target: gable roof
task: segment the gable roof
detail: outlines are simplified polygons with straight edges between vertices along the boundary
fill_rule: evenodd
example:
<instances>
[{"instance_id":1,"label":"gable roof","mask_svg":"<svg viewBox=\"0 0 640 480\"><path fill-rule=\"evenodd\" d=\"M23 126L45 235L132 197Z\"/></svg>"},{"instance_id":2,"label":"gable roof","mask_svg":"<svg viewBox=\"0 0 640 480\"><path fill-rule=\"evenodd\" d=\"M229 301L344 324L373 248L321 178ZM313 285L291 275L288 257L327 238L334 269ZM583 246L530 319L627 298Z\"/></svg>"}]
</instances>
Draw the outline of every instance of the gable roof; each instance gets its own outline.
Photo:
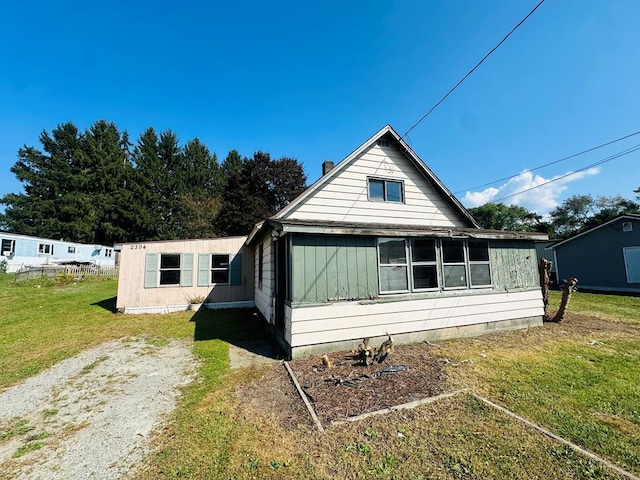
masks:
<instances>
[{"instance_id":1,"label":"gable roof","mask_svg":"<svg viewBox=\"0 0 640 480\"><path fill-rule=\"evenodd\" d=\"M594 231L604 227L612 223L622 219L636 220L640 220L640 214L622 214L602 224L568 238L564 240L554 244L545 248L550 249L554 249L560 246L570 242L576 239L585 235L589 234Z\"/></svg>"},{"instance_id":2,"label":"gable roof","mask_svg":"<svg viewBox=\"0 0 640 480\"><path fill-rule=\"evenodd\" d=\"M390 125L386 125L379 131L341 161L331 170L321 177L288 205L270 218L275 219L282 219L290 212L303 203L316 192L321 189L346 168L367 149L376 143L385 135L393 140L404 155L433 187L438 194L467 225L472 228L481 228L463 205L459 201L444 185Z\"/></svg>"}]
</instances>

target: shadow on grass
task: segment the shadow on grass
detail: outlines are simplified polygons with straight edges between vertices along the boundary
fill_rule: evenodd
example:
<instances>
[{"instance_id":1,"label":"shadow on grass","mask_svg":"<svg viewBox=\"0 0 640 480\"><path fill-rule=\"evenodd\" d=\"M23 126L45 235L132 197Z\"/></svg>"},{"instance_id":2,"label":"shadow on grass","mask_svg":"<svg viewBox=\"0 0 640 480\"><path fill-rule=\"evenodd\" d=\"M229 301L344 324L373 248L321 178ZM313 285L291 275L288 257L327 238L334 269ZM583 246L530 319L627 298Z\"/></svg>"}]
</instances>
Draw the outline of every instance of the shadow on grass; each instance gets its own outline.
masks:
<instances>
[{"instance_id":1,"label":"shadow on grass","mask_svg":"<svg viewBox=\"0 0 640 480\"><path fill-rule=\"evenodd\" d=\"M109 298L90 304L93 306L98 306L104 309L113 313L117 313L116 305L116 301L117 297L115 296L110 298Z\"/></svg>"},{"instance_id":2,"label":"shadow on grass","mask_svg":"<svg viewBox=\"0 0 640 480\"><path fill-rule=\"evenodd\" d=\"M218 339L253 353L270 358L284 358L284 353L270 335L265 324L256 313L256 309L209 310L202 308L193 315L191 321L195 323L194 340L199 341Z\"/></svg>"}]
</instances>

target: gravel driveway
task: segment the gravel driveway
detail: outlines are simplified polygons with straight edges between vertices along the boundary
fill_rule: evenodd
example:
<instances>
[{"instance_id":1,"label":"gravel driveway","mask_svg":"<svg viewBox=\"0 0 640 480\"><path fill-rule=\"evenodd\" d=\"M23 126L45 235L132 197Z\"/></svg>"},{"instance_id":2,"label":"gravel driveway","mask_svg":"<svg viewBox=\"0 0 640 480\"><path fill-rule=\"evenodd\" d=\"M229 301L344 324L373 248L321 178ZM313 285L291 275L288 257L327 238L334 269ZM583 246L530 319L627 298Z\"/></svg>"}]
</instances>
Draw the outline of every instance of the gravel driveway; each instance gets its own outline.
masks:
<instances>
[{"instance_id":1,"label":"gravel driveway","mask_svg":"<svg viewBox=\"0 0 640 480\"><path fill-rule=\"evenodd\" d=\"M174 407L181 387L192 380L196 372L197 362L192 353L192 342L184 340L163 344L142 338L131 338L105 343L64 361L0 394L0 478L35 479L113 479L122 477L132 470L150 448L152 433Z\"/></svg>"}]
</instances>

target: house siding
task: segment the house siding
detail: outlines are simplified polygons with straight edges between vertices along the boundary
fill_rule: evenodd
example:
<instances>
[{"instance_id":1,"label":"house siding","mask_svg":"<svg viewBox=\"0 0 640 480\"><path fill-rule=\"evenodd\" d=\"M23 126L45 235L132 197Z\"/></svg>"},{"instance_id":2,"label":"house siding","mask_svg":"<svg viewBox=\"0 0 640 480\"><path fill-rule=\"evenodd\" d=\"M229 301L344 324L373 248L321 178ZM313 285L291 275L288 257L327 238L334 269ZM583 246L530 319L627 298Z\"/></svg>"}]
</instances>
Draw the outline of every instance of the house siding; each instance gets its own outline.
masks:
<instances>
[{"instance_id":1,"label":"house siding","mask_svg":"<svg viewBox=\"0 0 640 480\"><path fill-rule=\"evenodd\" d=\"M578 288L605 291L640 292L640 283L627 283L625 263L623 248L628 247L640 246L640 220L623 218L591 231L555 248L556 252L558 279L578 278ZM632 232L622 232L622 222L632 222Z\"/></svg>"},{"instance_id":2,"label":"house siding","mask_svg":"<svg viewBox=\"0 0 640 480\"><path fill-rule=\"evenodd\" d=\"M215 308L218 305L253 305L253 249L244 245L246 237L230 237L214 239L167 241L123 244L121 250L118 292L116 307L126 313L151 312L163 312L187 309L189 298L200 296L206 297L206 303ZM230 284L222 285L203 285L199 278L199 258L201 254L215 254L229 254L231 264L229 270ZM149 265L155 265L154 272L157 268L157 259L160 254L181 254L181 285L171 286L157 286L157 281L153 281Z\"/></svg>"},{"instance_id":3,"label":"house siding","mask_svg":"<svg viewBox=\"0 0 640 480\"><path fill-rule=\"evenodd\" d=\"M271 236L265 234L255 246L254 253L255 264L254 271L256 272L254 281L255 297L255 306L269 323L274 323L274 309L273 297L274 287L273 248ZM261 283L259 280L257 272L259 272L259 243L263 244L263 278Z\"/></svg>"},{"instance_id":4,"label":"house siding","mask_svg":"<svg viewBox=\"0 0 640 480\"><path fill-rule=\"evenodd\" d=\"M304 202L282 215L282 219L340 221L386 224L401 224L418 226L463 227L468 225L440 196L429 182L393 142L389 142L389 147L371 146L344 168L328 183L308 197ZM367 177L382 178L404 182L404 203L397 203L378 201L368 201Z\"/></svg>"}]
</instances>

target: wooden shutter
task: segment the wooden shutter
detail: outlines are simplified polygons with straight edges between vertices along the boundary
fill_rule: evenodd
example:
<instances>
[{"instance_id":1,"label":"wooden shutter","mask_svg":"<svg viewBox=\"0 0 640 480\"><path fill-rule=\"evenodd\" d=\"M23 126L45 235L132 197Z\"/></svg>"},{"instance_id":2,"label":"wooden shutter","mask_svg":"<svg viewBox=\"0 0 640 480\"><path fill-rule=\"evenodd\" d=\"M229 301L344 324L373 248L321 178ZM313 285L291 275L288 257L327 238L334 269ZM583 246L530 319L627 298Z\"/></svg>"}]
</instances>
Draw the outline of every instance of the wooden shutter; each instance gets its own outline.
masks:
<instances>
[{"instance_id":1,"label":"wooden shutter","mask_svg":"<svg viewBox=\"0 0 640 480\"><path fill-rule=\"evenodd\" d=\"M211 254L201 253L198 256L198 286L208 286L210 283Z\"/></svg>"},{"instance_id":2,"label":"wooden shutter","mask_svg":"<svg viewBox=\"0 0 640 480\"><path fill-rule=\"evenodd\" d=\"M230 269L229 273L230 279L230 285L241 285L242 275L242 254L238 254L233 257L233 259L230 263Z\"/></svg>"},{"instance_id":3,"label":"wooden shutter","mask_svg":"<svg viewBox=\"0 0 640 480\"><path fill-rule=\"evenodd\" d=\"M159 254L155 253L146 253L145 271L144 284L144 288L154 288L158 286L158 270Z\"/></svg>"},{"instance_id":4,"label":"wooden shutter","mask_svg":"<svg viewBox=\"0 0 640 480\"><path fill-rule=\"evenodd\" d=\"M195 255L191 254L182 254L181 262L181 266L180 285L182 286L189 287L193 286L193 256Z\"/></svg>"}]
</instances>

